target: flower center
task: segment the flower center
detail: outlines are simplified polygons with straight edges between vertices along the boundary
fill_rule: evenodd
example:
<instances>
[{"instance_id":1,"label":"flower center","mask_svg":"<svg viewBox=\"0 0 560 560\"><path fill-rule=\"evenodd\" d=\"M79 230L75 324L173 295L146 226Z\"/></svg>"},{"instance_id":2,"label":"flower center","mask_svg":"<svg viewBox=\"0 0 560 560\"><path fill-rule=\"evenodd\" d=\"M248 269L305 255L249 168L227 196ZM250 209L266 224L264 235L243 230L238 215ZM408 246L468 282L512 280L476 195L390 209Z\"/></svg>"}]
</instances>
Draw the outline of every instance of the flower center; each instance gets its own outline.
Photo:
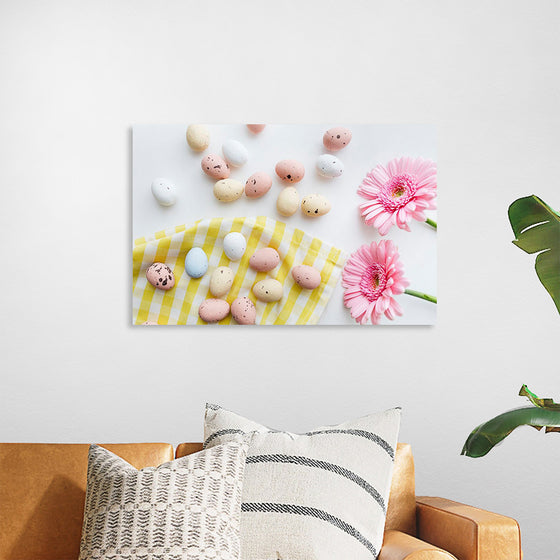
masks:
<instances>
[{"instance_id":1,"label":"flower center","mask_svg":"<svg viewBox=\"0 0 560 560\"><path fill-rule=\"evenodd\" d=\"M384 267L379 264L375 263L363 274L360 284L360 288L363 295L371 302L376 301L381 295L386 288L387 280Z\"/></svg>"},{"instance_id":2,"label":"flower center","mask_svg":"<svg viewBox=\"0 0 560 560\"><path fill-rule=\"evenodd\" d=\"M386 210L395 211L408 204L415 194L418 187L416 179L413 176L406 174L395 175L381 188L379 197Z\"/></svg>"}]
</instances>

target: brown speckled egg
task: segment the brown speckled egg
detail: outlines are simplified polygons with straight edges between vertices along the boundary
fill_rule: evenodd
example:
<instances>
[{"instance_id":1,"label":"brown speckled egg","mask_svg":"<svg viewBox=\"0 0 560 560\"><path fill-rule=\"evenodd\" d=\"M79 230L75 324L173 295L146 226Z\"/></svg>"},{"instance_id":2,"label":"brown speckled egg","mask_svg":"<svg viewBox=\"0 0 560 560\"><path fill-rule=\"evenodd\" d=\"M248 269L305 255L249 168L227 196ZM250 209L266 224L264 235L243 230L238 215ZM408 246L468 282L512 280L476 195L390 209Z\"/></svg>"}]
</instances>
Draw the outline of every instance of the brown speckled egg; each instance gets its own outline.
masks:
<instances>
[{"instance_id":1,"label":"brown speckled egg","mask_svg":"<svg viewBox=\"0 0 560 560\"><path fill-rule=\"evenodd\" d=\"M252 133L257 134L258 134L263 131L266 125L264 124L247 124L247 127Z\"/></svg>"},{"instance_id":2,"label":"brown speckled egg","mask_svg":"<svg viewBox=\"0 0 560 560\"><path fill-rule=\"evenodd\" d=\"M298 161L294 160L283 160L278 162L275 168L275 170L278 176L282 181L290 183L296 183L302 180L305 174L305 169L302 163Z\"/></svg>"},{"instance_id":3,"label":"brown speckled egg","mask_svg":"<svg viewBox=\"0 0 560 560\"><path fill-rule=\"evenodd\" d=\"M255 324L256 318L256 308L252 301L247 297L238 297L231 303L231 313L234 319L238 324L245 325Z\"/></svg>"},{"instance_id":4,"label":"brown speckled egg","mask_svg":"<svg viewBox=\"0 0 560 560\"><path fill-rule=\"evenodd\" d=\"M312 290L318 287L321 283L321 273L315 268L308 265L299 265L292 268L292 276L295 282L302 288Z\"/></svg>"},{"instance_id":5,"label":"brown speckled egg","mask_svg":"<svg viewBox=\"0 0 560 560\"><path fill-rule=\"evenodd\" d=\"M267 193L270 189L272 185L272 179L267 173L263 172L257 172L250 176L245 185L245 193L248 198L257 198L261 197Z\"/></svg>"},{"instance_id":6,"label":"brown speckled egg","mask_svg":"<svg viewBox=\"0 0 560 560\"><path fill-rule=\"evenodd\" d=\"M230 174L230 168L228 164L224 159L217 155L213 154L209 154L202 159L201 165L202 169L206 174L214 179L218 179L219 180L228 178Z\"/></svg>"},{"instance_id":7,"label":"brown speckled egg","mask_svg":"<svg viewBox=\"0 0 560 560\"><path fill-rule=\"evenodd\" d=\"M208 299L203 301L199 308L199 315L202 320L208 323L214 323L226 318L230 311L230 307L227 301L220 299Z\"/></svg>"},{"instance_id":8,"label":"brown speckled egg","mask_svg":"<svg viewBox=\"0 0 560 560\"><path fill-rule=\"evenodd\" d=\"M347 146L350 142L352 138L352 134L350 130L346 128L342 127L335 127L328 130L324 133L323 139L323 143L326 149L330 151L338 151L342 149Z\"/></svg>"},{"instance_id":9,"label":"brown speckled egg","mask_svg":"<svg viewBox=\"0 0 560 560\"><path fill-rule=\"evenodd\" d=\"M146 277L148 282L156 288L164 290L169 290L173 288L175 284L175 277L170 267L162 263L156 262L146 269Z\"/></svg>"},{"instance_id":10,"label":"brown speckled egg","mask_svg":"<svg viewBox=\"0 0 560 560\"><path fill-rule=\"evenodd\" d=\"M280 263L280 257L277 251L274 248L268 247L256 251L251 257L249 261L249 266L253 269L260 272L267 272L274 269Z\"/></svg>"},{"instance_id":11,"label":"brown speckled egg","mask_svg":"<svg viewBox=\"0 0 560 560\"><path fill-rule=\"evenodd\" d=\"M319 194L314 193L306 196L302 201L301 206L302 212L305 216L312 217L317 217L322 216L328 213L331 209L331 205L330 201L323 196Z\"/></svg>"}]
</instances>

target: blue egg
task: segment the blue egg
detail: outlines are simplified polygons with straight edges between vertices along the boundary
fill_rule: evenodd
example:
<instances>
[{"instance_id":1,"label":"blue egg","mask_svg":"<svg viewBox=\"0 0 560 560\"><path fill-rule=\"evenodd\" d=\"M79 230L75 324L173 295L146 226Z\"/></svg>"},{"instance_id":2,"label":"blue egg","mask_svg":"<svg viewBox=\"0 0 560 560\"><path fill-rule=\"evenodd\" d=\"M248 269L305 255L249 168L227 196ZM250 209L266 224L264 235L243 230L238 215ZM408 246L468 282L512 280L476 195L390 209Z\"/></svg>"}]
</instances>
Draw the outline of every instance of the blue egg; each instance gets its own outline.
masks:
<instances>
[{"instance_id":1,"label":"blue egg","mask_svg":"<svg viewBox=\"0 0 560 560\"><path fill-rule=\"evenodd\" d=\"M198 247L193 247L187 254L185 258L185 270L188 275L193 278L200 278L208 271L208 259L204 251Z\"/></svg>"}]
</instances>

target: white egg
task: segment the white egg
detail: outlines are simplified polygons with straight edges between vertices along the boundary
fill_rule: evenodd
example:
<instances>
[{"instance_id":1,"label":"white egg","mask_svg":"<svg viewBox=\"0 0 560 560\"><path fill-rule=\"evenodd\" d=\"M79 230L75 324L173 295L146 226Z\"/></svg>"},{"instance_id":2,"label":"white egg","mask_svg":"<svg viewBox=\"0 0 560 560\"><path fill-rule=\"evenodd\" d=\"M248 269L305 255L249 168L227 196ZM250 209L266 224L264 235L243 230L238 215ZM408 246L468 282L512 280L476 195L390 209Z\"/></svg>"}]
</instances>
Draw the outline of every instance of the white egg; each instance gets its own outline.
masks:
<instances>
[{"instance_id":1,"label":"white egg","mask_svg":"<svg viewBox=\"0 0 560 560\"><path fill-rule=\"evenodd\" d=\"M165 206L172 206L176 201L176 189L174 185L168 180L164 178L157 178L153 180L151 186L151 190L154 197L160 205Z\"/></svg>"},{"instance_id":2,"label":"white egg","mask_svg":"<svg viewBox=\"0 0 560 560\"><path fill-rule=\"evenodd\" d=\"M241 233L237 232L231 232L224 237L223 245L224 251L227 257L232 261L239 261L243 256L245 252L246 248L246 239Z\"/></svg>"},{"instance_id":3,"label":"white egg","mask_svg":"<svg viewBox=\"0 0 560 560\"><path fill-rule=\"evenodd\" d=\"M344 170L344 166L342 162L336 157L332 155L328 154L324 154L319 156L317 160L316 167L319 174L324 177L331 178L338 177L342 174Z\"/></svg>"},{"instance_id":4,"label":"white egg","mask_svg":"<svg viewBox=\"0 0 560 560\"><path fill-rule=\"evenodd\" d=\"M239 167L243 165L247 162L248 158L248 152L244 145L239 142L238 140L229 139L224 142L222 146L222 150L224 157L230 165L235 167Z\"/></svg>"}]
</instances>

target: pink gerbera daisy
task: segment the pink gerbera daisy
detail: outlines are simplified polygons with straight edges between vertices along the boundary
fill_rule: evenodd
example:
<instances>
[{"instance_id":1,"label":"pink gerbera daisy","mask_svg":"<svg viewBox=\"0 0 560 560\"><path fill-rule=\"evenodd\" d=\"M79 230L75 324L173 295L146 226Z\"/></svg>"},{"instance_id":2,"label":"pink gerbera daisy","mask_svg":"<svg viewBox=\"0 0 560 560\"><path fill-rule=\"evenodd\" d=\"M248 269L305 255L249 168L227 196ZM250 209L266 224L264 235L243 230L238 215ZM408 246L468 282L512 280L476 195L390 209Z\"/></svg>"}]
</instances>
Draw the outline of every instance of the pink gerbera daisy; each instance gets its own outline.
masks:
<instances>
[{"instance_id":1,"label":"pink gerbera daisy","mask_svg":"<svg viewBox=\"0 0 560 560\"><path fill-rule=\"evenodd\" d=\"M393 296L402 294L409 283L404 277L403 268L397 248L391 240L383 240L378 243L374 242L370 245L365 244L352 254L346 263L342 275L342 285L345 289L344 302L345 306L350 309L352 317L360 324L365 324L369 319L372 324L377 324L383 315L392 320L397 315L402 315L401 308Z\"/></svg>"},{"instance_id":2,"label":"pink gerbera daisy","mask_svg":"<svg viewBox=\"0 0 560 560\"><path fill-rule=\"evenodd\" d=\"M436 209L437 173L437 167L435 162L421 158L401 157L391 160L386 166L378 165L368 173L358 189L358 194L368 201L360 204L361 213L367 225L372 225L377 228L381 235L385 235L393 225L397 225L400 229L411 231L408 223L411 219L426 221L425 210Z\"/></svg>"}]
</instances>

